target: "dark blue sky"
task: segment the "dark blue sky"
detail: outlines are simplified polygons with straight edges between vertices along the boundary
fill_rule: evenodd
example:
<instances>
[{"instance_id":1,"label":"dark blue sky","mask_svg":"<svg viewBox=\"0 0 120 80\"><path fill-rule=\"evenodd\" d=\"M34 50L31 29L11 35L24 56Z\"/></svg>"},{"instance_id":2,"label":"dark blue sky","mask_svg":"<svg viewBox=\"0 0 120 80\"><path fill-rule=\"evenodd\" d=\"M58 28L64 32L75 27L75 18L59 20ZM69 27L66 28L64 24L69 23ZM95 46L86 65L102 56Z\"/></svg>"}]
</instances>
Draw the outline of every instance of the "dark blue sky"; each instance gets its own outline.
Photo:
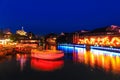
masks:
<instances>
[{"instance_id":1,"label":"dark blue sky","mask_svg":"<svg viewBox=\"0 0 120 80\"><path fill-rule=\"evenodd\" d=\"M24 29L27 31L31 31L38 34L42 34L52 32L70 32L79 30L83 29L90 30L100 27L113 24L120 25L120 1L113 0L0 0L0 28L10 28L14 33L17 29L21 29L21 26L24 26Z\"/></svg>"}]
</instances>

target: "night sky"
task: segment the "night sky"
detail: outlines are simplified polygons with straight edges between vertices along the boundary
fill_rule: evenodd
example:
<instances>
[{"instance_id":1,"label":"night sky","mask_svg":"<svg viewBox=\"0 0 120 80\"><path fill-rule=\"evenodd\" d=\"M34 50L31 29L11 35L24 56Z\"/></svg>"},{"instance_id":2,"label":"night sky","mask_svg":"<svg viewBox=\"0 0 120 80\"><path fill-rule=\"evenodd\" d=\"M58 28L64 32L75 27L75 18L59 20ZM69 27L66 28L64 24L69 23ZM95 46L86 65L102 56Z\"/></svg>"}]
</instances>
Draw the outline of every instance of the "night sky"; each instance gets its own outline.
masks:
<instances>
[{"instance_id":1,"label":"night sky","mask_svg":"<svg viewBox=\"0 0 120 80\"><path fill-rule=\"evenodd\" d=\"M62 32L71 32L81 30L81 29L92 30L99 27L102 27L113 24L118 25L120 26L120 1L112 0L0 0L0 28L7 28L11 29L12 32L14 32L18 29L21 29L22 25L23 26L25 31L31 31L35 33L36 34L43 34L53 32L57 33Z\"/></svg>"}]
</instances>

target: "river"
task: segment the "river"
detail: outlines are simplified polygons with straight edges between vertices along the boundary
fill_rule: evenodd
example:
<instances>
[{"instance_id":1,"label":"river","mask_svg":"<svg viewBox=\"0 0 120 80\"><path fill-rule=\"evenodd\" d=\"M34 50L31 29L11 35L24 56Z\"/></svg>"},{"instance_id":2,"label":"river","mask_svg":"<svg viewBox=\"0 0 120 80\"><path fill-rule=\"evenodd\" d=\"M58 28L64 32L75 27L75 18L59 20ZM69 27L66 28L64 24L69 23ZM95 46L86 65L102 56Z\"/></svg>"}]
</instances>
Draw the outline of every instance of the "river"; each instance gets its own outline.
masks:
<instances>
[{"instance_id":1,"label":"river","mask_svg":"<svg viewBox=\"0 0 120 80\"><path fill-rule=\"evenodd\" d=\"M12 56L10 55L0 59L0 80L120 80L120 58L119 53L115 52L100 50L93 49L87 50L84 48L76 47L78 48L72 47L62 46L58 46L58 47L59 50L63 50L65 55L63 59L57 60L52 60L54 61L49 60L45 60L34 58L31 57L31 54L26 54L16 53L16 55Z\"/></svg>"}]
</instances>

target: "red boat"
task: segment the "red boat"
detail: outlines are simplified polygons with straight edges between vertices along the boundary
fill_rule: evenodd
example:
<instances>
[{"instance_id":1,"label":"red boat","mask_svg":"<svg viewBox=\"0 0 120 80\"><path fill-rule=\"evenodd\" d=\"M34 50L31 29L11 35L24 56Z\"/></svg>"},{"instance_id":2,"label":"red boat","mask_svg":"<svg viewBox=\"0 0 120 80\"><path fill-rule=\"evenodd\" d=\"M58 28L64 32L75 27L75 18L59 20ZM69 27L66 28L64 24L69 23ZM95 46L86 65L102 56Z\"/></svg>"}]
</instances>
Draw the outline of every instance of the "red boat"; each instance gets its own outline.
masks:
<instances>
[{"instance_id":1,"label":"red boat","mask_svg":"<svg viewBox=\"0 0 120 80\"><path fill-rule=\"evenodd\" d=\"M62 51L56 50L43 50L41 51L36 49L32 49L31 52L31 56L37 58L51 60L59 59L63 57L64 57L64 53Z\"/></svg>"}]
</instances>

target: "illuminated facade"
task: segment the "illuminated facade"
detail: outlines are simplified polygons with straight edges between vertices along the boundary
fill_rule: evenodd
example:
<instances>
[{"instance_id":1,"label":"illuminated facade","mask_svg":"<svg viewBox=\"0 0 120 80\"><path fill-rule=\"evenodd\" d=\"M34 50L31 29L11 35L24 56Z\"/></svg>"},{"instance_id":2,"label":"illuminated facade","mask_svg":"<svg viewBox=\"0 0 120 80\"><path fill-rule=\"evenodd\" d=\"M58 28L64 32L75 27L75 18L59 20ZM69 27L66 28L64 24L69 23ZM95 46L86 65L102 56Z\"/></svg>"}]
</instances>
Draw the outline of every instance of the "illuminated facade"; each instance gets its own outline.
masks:
<instances>
[{"instance_id":1,"label":"illuminated facade","mask_svg":"<svg viewBox=\"0 0 120 80\"><path fill-rule=\"evenodd\" d=\"M4 40L0 40L0 44L5 45L9 44L11 41L10 39L2 39Z\"/></svg>"},{"instance_id":2,"label":"illuminated facade","mask_svg":"<svg viewBox=\"0 0 120 80\"><path fill-rule=\"evenodd\" d=\"M73 37L73 43L78 44L85 44L90 45L103 46L107 46L120 47L120 27L112 25L109 27L101 29L97 29L94 31L84 34L80 35L82 34L74 34Z\"/></svg>"},{"instance_id":3,"label":"illuminated facade","mask_svg":"<svg viewBox=\"0 0 120 80\"><path fill-rule=\"evenodd\" d=\"M23 28L22 26L22 30L18 30L17 29L16 34L18 34L22 36L26 36L27 31L26 33Z\"/></svg>"}]
</instances>

